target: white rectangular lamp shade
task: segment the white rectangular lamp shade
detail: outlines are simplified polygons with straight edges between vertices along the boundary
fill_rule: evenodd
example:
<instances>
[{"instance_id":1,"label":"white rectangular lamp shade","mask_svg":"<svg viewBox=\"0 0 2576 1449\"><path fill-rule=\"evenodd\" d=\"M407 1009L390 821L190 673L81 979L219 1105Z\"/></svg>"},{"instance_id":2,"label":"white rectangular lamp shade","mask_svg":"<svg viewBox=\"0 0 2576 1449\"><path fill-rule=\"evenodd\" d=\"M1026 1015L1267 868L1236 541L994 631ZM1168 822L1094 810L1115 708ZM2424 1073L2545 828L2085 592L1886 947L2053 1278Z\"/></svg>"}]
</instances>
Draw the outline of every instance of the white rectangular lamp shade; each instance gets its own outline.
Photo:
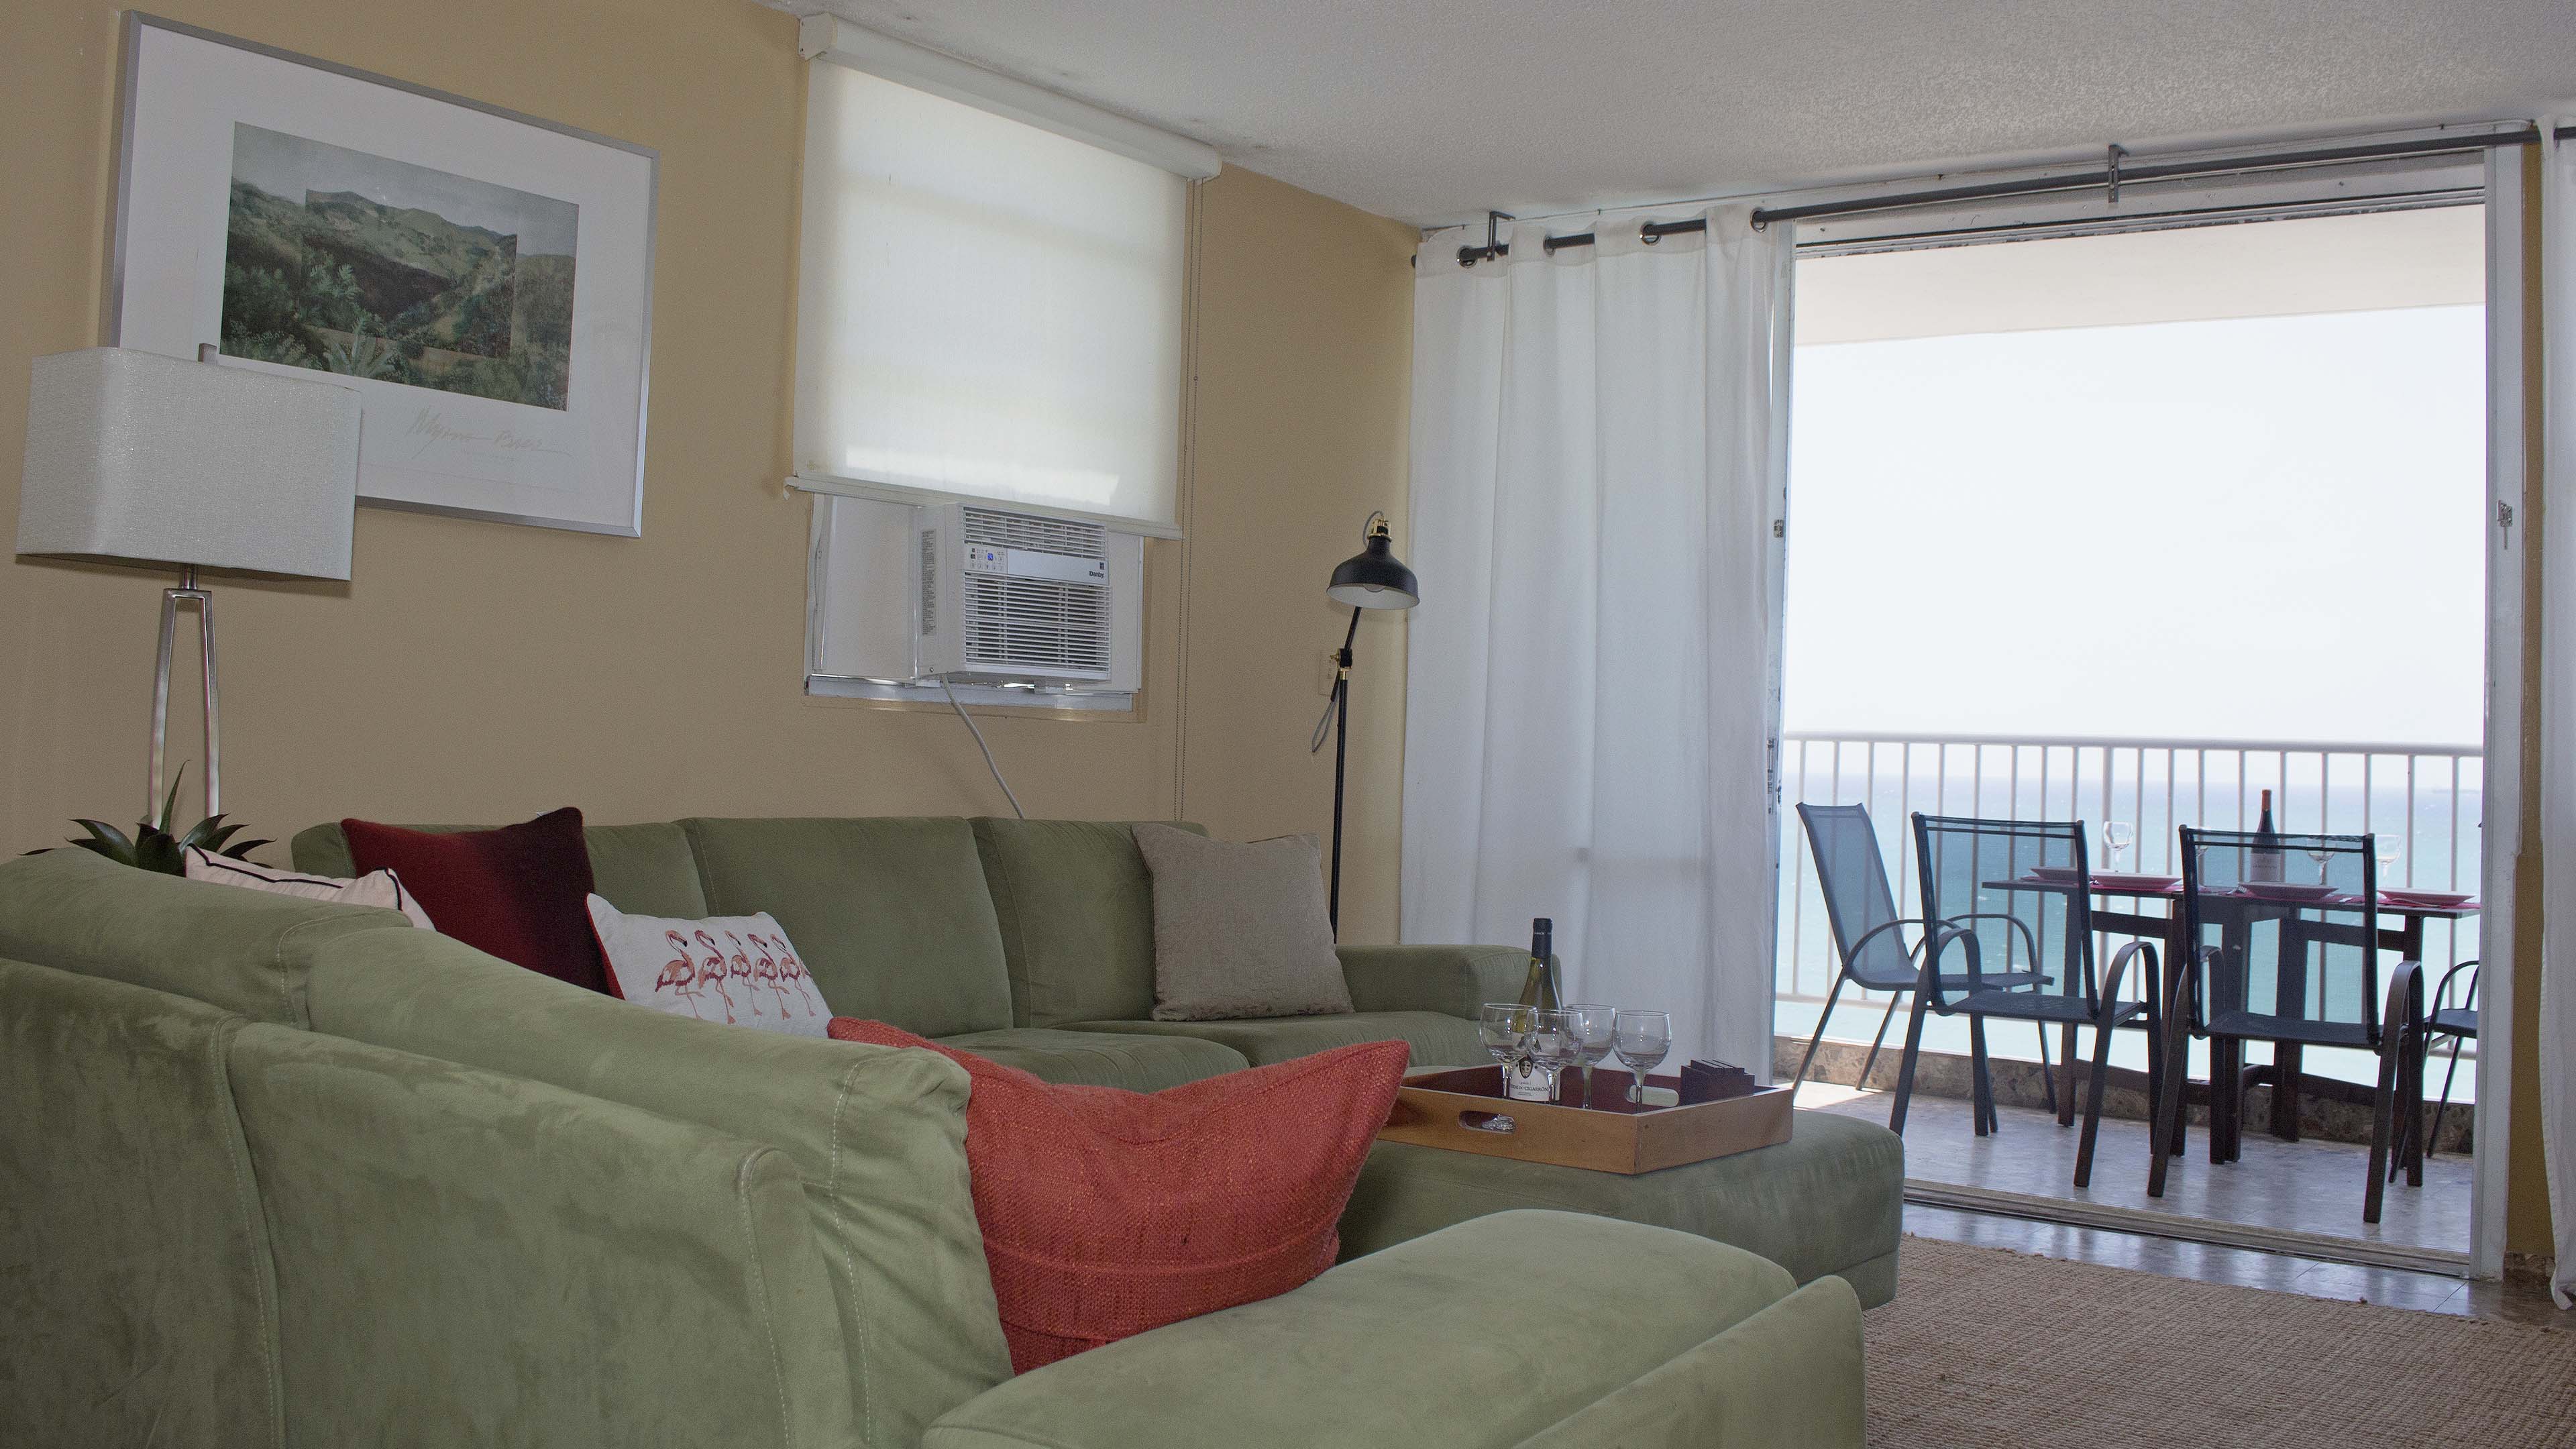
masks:
<instances>
[{"instance_id":1,"label":"white rectangular lamp shade","mask_svg":"<svg viewBox=\"0 0 2576 1449\"><path fill-rule=\"evenodd\" d=\"M98 348L37 358L33 367L17 545L18 553L337 579L349 579L360 431L360 404L355 391L322 382L126 349Z\"/></svg>"}]
</instances>

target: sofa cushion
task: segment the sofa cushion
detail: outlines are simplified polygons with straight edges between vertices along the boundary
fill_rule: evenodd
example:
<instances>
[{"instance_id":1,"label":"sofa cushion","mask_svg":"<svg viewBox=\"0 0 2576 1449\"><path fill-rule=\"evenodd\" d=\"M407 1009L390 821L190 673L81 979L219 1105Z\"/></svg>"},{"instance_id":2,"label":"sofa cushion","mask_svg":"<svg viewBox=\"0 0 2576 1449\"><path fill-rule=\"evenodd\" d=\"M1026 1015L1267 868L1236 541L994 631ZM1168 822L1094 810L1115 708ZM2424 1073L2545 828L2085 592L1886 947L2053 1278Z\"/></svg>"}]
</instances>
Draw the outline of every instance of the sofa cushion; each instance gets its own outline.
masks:
<instances>
[{"instance_id":1,"label":"sofa cushion","mask_svg":"<svg viewBox=\"0 0 2576 1449\"><path fill-rule=\"evenodd\" d=\"M728 1028L651 1011L521 970L442 936L403 928L341 938L315 961L312 976L313 1026L318 1031L543 1082L778 1147L797 1162L839 1310L862 1442L869 1449L913 1449L931 1419L1007 1377L1009 1368L971 1199L964 1145L965 1072L937 1055Z\"/></svg>"},{"instance_id":2,"label":"sofa cushion","mask_svg":"<svg viewBox=\"0 0 2576 1449\"><path fill-rule=\"evenodd\" d=\"M564 807L526 821L481 832L422 832L355 819L341 822L361 872L390 870L402 876L444 933L487 953L588 990L609 992L606 962L584 905L595 884L577 808Z\"/></svg>"},{"instance_id":3,"label":"sofa cushion","mask_svg":"<svg viewBox=\"0 0 2576 1449\"><path fill-rule=\"evenodd\" d=\"M1330 1267L1336 1253L1335 1223L1375 1133L1385 1123L1400 1083L1402 1052L1395 1043L1373 1043L1151 1093L1052 1084L974 1054L956 1052L875 1022L834 1018L833 1038L949 1053L973 1078L966 1139L976 1208L1014 1369L1022 1373L1149 1329L1286 1292Z\"/></svg>"},{"instance_id":4,"label":"sofa cushion","mask_svg":"<svg viewBox=\"0 0 2576 1449\"><path fill-rule=\"evenodd\" d=\"M816 985L835 1014L870 1017L928 1037L1011 1027L1011 996L1001 934L969 822L962 818L689 819L681 822L696 855L710 915L771 914L796 942Z\"/></svg>"},{"instance_id":5,"label":"sofa cushion","mask_svg":"<svg viewBox=\"0 0 2576 1449\"><path fill-rule=\"evenodd\" d=\"M36 965L0 961L0 1099L13 1104L0 1137L0 1441L18 1445L283 1445L274 1280L268 1233L227 1077L226 1048L245 1018L180 996Z\"/></svg>"},{"instance_id":6,"label":"sofa cushion","mask_svg":"<svg viewBox=\"0 0 2576 1449\"><path fill-rule=\"evenodd\" d=\"M1054 1083L1117 1087L1138 1091L1152 1091L1247 1068L1251 1064L1239 1051L1198 1037L1134 1035L1038 1028L1012 1028L996 1031L962 1034L936 1039L937 1045L979 1055Z\"/></svg>"},{"instance_id":7,"label":"sofa cushion","mask_svg":"<svg viewBox=\"0 0 2576 1449\"><path fill-rule=\"evenodd\" d=\"M584 824L583 834L594 877L594 889L623 912L680 917L702 917L709 913L686 835L676 822L654 822L625 825ZM322 875L347 875L355 873L345 833L337 821L299 831L291 841L292 859L299 870ZM426 833L450 833L488 828L468 825L415 825L404 827Z\"/></svg>"},{"instance_id":8,"label":"sofa cushion","mask_svg":"<svg viewBox=\"0 0 2576 1449\"><path fill-rule=\"evenodd\" d=\"M1153 885L1128 822L1005 819L985 817L972 822L1003 939L1012 990L1015 1023L1049 1028L1088 1019L1142 1019L1155 1006ZM1182 830L1204 833L1196 824L1175 823Z\"/></svg>"},{"instance_id":9,"label":"sofa cushion","mask_svg":"<svg viewBox=\"0 0 2576 1449\"><path fill-rule=\"evenodd\" d=\"M1783 1299L1793 1290L1786 1272L1745 1252L1669 1230L1542 1212L1498 1213L1337 1267L1288 1294L1164 1327L1019 1377L938 1420L923 1449L1175 1449L1186 1444L1272 1449L1317 1445L1400 1445L1410 1449L1478 1449L1519 1444L1623 1389ZM1848 1371L1812 1382L1810 1391L1859 1396L1856 1312L1842 1320ZM1597 1443L1720 1443L1655 1436ZM1151 1422L1140 1422L1136 1405L1154 1405Z\"/></svg>"},{"instance_id":10,"label":"sofa cushion","mask_svg":"<svg viewBox=\"0 0 2576 1449\"><path fill-rule=\"evenodd\" d=\"M594 893L586 900L591 922L608 965L610 994L648 1008L708 1022L815 1037L825 1037L830 1013L783 929L766 913L736 917L674 918L625 914Z\"/></svg>"},{"instance_id":11,"label":"sofa cushion","mask_svg":"<svg viewBox=\"0 0 2576 1449\"><path fill-rule=\"evenodd\" d=\"M1316 836L1302 835L1245 843L1211 841L1171 827L1149 824L1135 828L1135 839L1153 878L1156 978L1155 1020L1181 1021L1349 1012L1353 1008L1335 947Z\"/></svg>"},{"instance_id":12,"label":"sofa cushion","mask_svg":"<svg viewBox=\"0 0 2576 1449\"><path fill-rule=\"evenodd\" d=\"M1780 1264L1802 1283L1827 1274L1845 1277L1871 1307L1892 1297L1894 1257L1902 1231L1903 1142L1881 1126L1824 1112L1799 1111L1787 1143L1648 1173L1623 1175L1385 1141L1375 1145L1342 1224L1345 1256L1373 1252L1469 1219L1509 1208L1542 1208L1601 1215L1683 1231L1745 1249Z\"/></svg>"},{"instance_id":13,"label":"sofa cushion","mask_svg":"<svg viewBox=\"0 0 2576 1449\"><path fill-rule=\"evenodd\" d=\"M310 1026L305 978L314 948L334 938L394 926L411 931L409 919L390 909L318 902L140 870L79 849L59 849L0 862L0 955L177 994L274 1024Z\"/></svg>"},{"instance_id":14,"label":"sofa cushion","mask_svg":"<svg viewBox=\"0 0 2576 1449\"><path fill-rule=\"evenodd\" d=\"M1263 1065L1359 1042L1403 1040L1412 1050L1411 1069L1490 1063L1474 1022L1430 1011L1389 1011L1222 1021L1161 1022L1155 1021L1095 1021L1075 1024L1070 1030L1114 1034L1190 1036L1229 1047L1255 1065Z\"/></svg>"}]
</instances>

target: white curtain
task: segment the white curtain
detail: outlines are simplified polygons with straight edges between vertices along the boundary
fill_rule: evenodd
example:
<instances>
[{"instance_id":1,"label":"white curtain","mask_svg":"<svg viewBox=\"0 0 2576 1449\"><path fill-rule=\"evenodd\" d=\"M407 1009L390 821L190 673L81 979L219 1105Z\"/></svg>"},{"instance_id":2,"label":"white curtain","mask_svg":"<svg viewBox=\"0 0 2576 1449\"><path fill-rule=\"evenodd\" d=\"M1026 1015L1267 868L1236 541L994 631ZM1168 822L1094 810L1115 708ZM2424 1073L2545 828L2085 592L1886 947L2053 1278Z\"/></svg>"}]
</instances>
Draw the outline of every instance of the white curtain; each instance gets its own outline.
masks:
<instances>
[{"instance_id":1,"label":"white curtain","mask_svg":"<svg viewBox=\"0 0 2576 1449\"><path fill-rule=\"evenodd\" d=\"M2542 241L2545 408L2544 425L2542 740L2541 758L2544 943L2539 977L2541 1118L2556 1257L2553 1292L2561 1308L2576 1306L2576 144L2553 139L2561 120L2543 123ZM2481 1023L2485 1031L2510 1031L2510 1022Z\"/></svg>"},{"instance_id":2,"label":"white curtain","mask_svg":"<svg viewBox=\"0 0 2576 1449\"><path fill-rule=\"evenodd\" d=\"M1423 581L1423 604L1410 619L1402 874L1402 934L1414 941L1525 942L1531 917L1553 917L1570 999L1670 1011L1675 1027L1671 1064L1706 1055L1770 1074L1777 829L1771 775L1777 670L1775 618L1785 485L1792 248L1786 225L1753 230L1749 205L1710 209L1707 231L1645 238L1639 219L1599 221L1596 245L1546 252L1543 227L1515 226L1508 259L1460 266L1456 231L1427 242L1417 260L1409 560Z\"/></svg>"}]
</instances>

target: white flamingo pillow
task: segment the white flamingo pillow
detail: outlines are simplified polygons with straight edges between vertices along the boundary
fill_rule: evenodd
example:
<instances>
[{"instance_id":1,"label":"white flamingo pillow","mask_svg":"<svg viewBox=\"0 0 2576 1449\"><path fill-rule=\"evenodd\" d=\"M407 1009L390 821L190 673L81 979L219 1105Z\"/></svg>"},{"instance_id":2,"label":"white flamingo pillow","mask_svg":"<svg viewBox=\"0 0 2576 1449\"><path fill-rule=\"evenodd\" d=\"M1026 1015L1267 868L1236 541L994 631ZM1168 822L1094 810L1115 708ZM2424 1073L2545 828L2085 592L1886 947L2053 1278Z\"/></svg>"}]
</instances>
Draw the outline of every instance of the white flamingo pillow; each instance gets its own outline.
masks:
<instances>
[{"instance_id":1,"label":"white flamingo pillow","mask_svg":"<svg viewBox=\"0 0 2576 1449\"><path fill-rule=\"evenodd\" d=\"M596 893L587 897L588 910L608 965L612 989L627 1001L677 1015L783 1033L825 1038L831 1013L779 923L768 914L690 920L624 914Z\"/></svg>"}]
</instances>

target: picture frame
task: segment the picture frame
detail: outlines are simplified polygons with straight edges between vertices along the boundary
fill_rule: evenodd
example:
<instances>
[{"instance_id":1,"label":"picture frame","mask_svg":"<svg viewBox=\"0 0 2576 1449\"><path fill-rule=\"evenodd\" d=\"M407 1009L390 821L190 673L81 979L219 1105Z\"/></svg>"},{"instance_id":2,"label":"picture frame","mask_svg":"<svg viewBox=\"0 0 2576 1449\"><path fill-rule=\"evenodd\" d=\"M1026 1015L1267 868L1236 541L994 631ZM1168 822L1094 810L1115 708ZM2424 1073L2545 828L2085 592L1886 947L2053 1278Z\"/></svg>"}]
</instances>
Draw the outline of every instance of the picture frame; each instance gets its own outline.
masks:
<instances>
[{"instance_id":1,"label":"picture frame","mask_svg":"<svg viewBox=\"0 0 2576 1449\"><path fill-rule=\"evenodd\" d=\"M360 504L630 537L641 536L658 153L653 150L456 96L130 11L124 17L119 152L102 333L109 344L193 359L210 343L220 364L341 383L362 397Z\"/></svg>"}]
</instances>

